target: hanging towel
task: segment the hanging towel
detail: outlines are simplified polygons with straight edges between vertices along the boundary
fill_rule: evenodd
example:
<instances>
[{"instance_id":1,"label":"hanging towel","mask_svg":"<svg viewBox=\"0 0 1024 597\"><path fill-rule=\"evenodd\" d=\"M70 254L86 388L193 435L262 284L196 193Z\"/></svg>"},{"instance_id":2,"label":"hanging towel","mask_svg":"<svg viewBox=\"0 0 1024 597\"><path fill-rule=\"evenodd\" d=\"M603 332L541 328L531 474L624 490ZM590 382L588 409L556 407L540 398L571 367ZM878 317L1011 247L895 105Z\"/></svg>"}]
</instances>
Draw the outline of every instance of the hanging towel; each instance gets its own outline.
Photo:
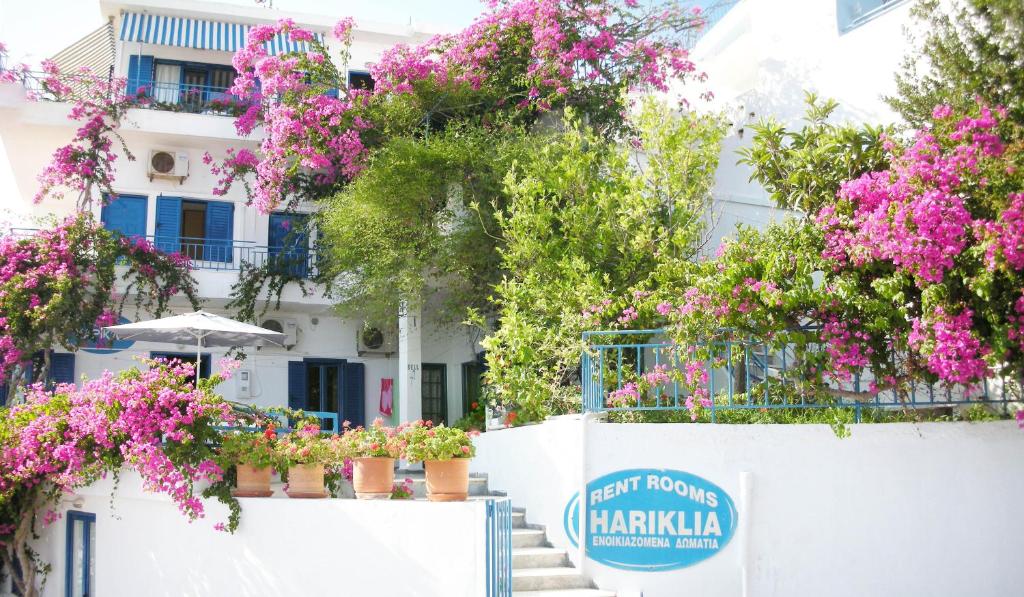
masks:
<instances>
[{"instance_id":1,"label":"hanging towel","mask_svg":"<svg viewBox=\"0 0 1024 597\"><path fill-rule=\"evenodd\" d=\"M393 404L393 378L381 378L380 404L379 409L381 414L388 416L392 416Z\"/></svg>"}]
</instances>

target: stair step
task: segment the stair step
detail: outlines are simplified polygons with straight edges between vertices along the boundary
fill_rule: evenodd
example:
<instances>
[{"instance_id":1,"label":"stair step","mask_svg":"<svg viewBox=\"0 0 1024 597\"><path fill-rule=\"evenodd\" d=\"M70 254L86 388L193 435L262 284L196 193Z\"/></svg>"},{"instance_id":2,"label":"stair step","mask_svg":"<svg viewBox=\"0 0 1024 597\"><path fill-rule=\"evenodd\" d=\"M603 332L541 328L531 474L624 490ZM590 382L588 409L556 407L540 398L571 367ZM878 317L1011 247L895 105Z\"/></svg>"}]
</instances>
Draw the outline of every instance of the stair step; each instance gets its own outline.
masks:
<instances>
[{"instance_id":1,"label":"stair step","mask_svg":"<svg viewBox=\"0 0 1024 597\"><path fill-rule=\"evenodd\" d=\"M417 475L396 475L395 480L396 483L401 483L407 478L411 480L414 494L414 497L420 498L426 496L425 477L421 473ZM470 476L468 490L470 496L480 496L489 495L487 480L486 476Z\"/></svg>"},{"instance_id":2,"label":"stair step","mask_svg":"<svg viewBox=\"0 0 1024 597\"><path fill-rule=\"evenodd\" d=\"M521 528L512 530L512 548L531 547L538 547L546 544L546 534L544 530L540 529Z\"/></svg>"},{"instance_id":3,"label":"stair step","mask_svg":"<svg viewBox=\"0 0 1024 597\"><path fill-rule=\"evenodd\" d=\"M563 567L554 567L550 568L538 568L512 569L512 587L514 591L535 591L540 590L590 588L590 583L575 568Z\"/></svg>"},{"instance_id":4,"label":"stair step","mask_svg":"<svg viewBox=\"0 0 1024 597\"><path fill-rule=\"evenodd\" d=\"M616 597L616 593L599 589L568 589L564 590L548 590L526 591L514 591L511 597Z\"/></svg>"},{"instance_id":5,"label":"stair step","mask_svg":"<svg viewBox=\"0 0 1024 597\"><path fill-rule=\"evenodd\" d=\"M567 553L566 550L552 547L527 547L527 548L512 549L512 565L513 569L537 568L547 568L564 566L568 565Z\"/></svg>"},{"instance_id":6,"label":"stair step","mask_svg":"<svg viewBox=\"0 0 1024 597\"><path fill-rule=\"evenodd\" d=\"M525 513L513 511L511 515L512 528L525 528Z\"/></svg>"}]
</instances>

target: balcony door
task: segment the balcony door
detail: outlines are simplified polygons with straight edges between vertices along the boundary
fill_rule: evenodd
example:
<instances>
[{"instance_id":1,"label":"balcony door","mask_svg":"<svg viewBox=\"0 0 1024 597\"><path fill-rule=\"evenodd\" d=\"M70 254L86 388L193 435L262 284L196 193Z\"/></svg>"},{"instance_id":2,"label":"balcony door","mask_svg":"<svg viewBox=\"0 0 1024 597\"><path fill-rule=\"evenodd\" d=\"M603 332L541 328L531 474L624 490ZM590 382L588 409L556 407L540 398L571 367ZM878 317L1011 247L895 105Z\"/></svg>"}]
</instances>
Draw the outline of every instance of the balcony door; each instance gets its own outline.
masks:
<instances>
[{"instance_id":1,"label":"balcony door","mask_svg":"<svg viewBox=\"0 0 1024 597\"><path fill-rule=\"evenodd\" d=\"M153 87L153 99L159 102L169 104L178 104L181 98L180 94L181 86L181 66L176 64L169 64L157 63L155 66L155 78Z\"/></svg>"}]
</instances>

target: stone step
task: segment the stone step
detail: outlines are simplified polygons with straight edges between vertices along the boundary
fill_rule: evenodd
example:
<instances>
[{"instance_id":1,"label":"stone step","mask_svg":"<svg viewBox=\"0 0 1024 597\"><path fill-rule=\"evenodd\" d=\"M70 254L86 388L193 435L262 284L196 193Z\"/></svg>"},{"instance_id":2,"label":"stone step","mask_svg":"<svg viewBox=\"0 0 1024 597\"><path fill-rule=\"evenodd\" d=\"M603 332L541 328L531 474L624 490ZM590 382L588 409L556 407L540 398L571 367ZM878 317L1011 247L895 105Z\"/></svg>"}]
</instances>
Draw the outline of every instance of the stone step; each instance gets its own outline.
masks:
<instances>
[{"instance_id":1,"label":"stone step","mask_svg":"<svg viewBox=\"0 0 1024 597\"><path fill-rule=\"evenodd\" d=\"M565 590L548 590L526 591L514 591L511 597L616 597L616 593L599 589L569 589Z\"/></svg>"},{"instance_id":2,"label":"stone step","mask_svg":"<svg viewBox=\"0 0 1024 597\"><path fill-rule=\"evenodd\" d=\"M563 590L567 589L590 588L590 583L575 568L563 567L553 567L549 568L536 568L512 569L512 587L514 591Z\"/></svg>"},{"instance_id":3,"label":"stone step","mask_svg":"<svg viewBox=\"0 0 1024 597\"><path fill-rule=\"evenodd\" d=\"M412 481L414 496L420 498L426 496L426 490L425 479L422 474L416 475L404 475L400 476L396 474L395 482L399 484L403 483L406 478ZM483 476L470 476L468 490L470 496L482 496L489 495L487 482L487 478Z\"/></svg>"},{"instance_id":4,"label":"stone step","mask_svg":"<svg viewBox=\"0 0 1024 597\"><path fill-rule=\"evenodd\" d=\"M527 548L512 549L512 569L537 568L548 568L565 566L569 565L566 550L552 547L531 547Z\"/></svg>"},{"instance_id":5,"label":"stone step","mask_svg":"<svg viewBox=\"0 0 1024 597\"><path fill-rule=\"evenodd\" d=\"M512 527L515 528L526 528L525 516L525 512L517 511L513 510L511 517Z\"/></svg>"},{"instance_id":6,"label":"stone step","mask_svg":"<svg viewBox=\"0 0 1024 597\"><path fill-rule=\"evenodd\" d=\"M512 530L512 548L533 547L537 547L546 545L546 535L544 530L540 529L522 528Z\"/></svg>"}]
</instances>

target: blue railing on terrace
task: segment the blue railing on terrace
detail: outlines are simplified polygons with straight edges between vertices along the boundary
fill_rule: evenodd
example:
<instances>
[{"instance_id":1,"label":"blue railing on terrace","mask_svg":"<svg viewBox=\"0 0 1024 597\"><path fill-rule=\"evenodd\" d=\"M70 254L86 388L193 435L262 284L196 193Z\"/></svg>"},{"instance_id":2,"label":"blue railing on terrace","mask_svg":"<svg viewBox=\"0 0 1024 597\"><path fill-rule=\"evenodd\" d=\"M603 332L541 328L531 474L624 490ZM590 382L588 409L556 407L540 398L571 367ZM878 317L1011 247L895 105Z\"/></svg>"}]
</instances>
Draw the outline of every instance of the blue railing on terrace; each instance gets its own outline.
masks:
<instances>
[{"instance_id":1,"label":"blue railing on terrace","mask_svg":"<svg viewBox=\"0 0 1024 597\"><path fill-rule=\"evenodd\" d=\"M273 267L298 278L312 278L316 272L317 253L314 249L290 246L272 246L258 245L246 241L209 239L185 237L167 237L147 235L145 239L154 245L157 249L166 253L179 253L188 257L193 268L199 270L228 271L237 271L246 263L257 266L262 266L269 263ZM32 236L39 231L34 228L10 228L8 234L18 237Z\"/></svg>"},{"instance_id":2,"label":"blue railing on terrace","mask_svg":"<svg viewBox=\"0 0 1024 597\"><path fill-rule=\"evenodd\" d=\"M338 413L318 411L303 411L303 414L318 419L321 427L321 433L326 434L338 434L340 429ZM279 434L289 433L294 431L293 422L288 420L282 415L277 418L279 424L275 427L275 431ZM248 431L261 431L261 429L256 427L241 427L229 425L223 425L217 428L224 432L241 430Z\"/></svg>"},{"instance_id":3,"label":"blue railing on terrace","mask_svg":"<svg viewBox=\"0 0 1024 597\"><path fill-rule=\"evenodd\" d=\"M142 108L180 112L237 116L245 112L249 104L237 96L230 94L227 87L220 87L179 83L152 82L139 86L135 89L126 90L127 95L137 97L136 106Z\"/></svg>"},{"instance_id":4,"label":"blue railing on terrace","mask_svg":"<svg viewBox=\"0 0 1024 597\"><path fill-rule=\"evenodd\" d=\"M511 501L506 498L487 498L486 503L486 542L485 559L487 568L486 573L486 597L512 597L512 529L511 520L512 516Z\"/></svg>"},{"instance_id":5,"label":"blue railing on terrace","mask_svg":"<svg viewBox=\"0 0 1024 597\"><path fill-rule=\"evenodd\" d=\"M1021 400L1016 382L999 378L990 379L974 387L918 383L901 393L895 390L869 391L873 379L868 372L862 372L843 385L832 383L821 393L800 377L802 369L798 366L803 355L824 349L813 343L799 350L793 344L775 348L755 340L724 339L684 346L673 343L661 328L648 330L592 331L583 333L585 348L581 358L582 407L585 412L625 411L670 411L688 409L686 402L697 392L688 389L706 390L711 404L705 409L714 423L718 411L832 408L851 408L859 422L863 409L920 409L977 404L1004 405ZM700 371L694 372L695 386L689 386L679 381L692 354L699 354L701 369L708 373L702 382ZM656 385L636 394L619 392L644 375Z\"/></svg>"}]
</instances>

